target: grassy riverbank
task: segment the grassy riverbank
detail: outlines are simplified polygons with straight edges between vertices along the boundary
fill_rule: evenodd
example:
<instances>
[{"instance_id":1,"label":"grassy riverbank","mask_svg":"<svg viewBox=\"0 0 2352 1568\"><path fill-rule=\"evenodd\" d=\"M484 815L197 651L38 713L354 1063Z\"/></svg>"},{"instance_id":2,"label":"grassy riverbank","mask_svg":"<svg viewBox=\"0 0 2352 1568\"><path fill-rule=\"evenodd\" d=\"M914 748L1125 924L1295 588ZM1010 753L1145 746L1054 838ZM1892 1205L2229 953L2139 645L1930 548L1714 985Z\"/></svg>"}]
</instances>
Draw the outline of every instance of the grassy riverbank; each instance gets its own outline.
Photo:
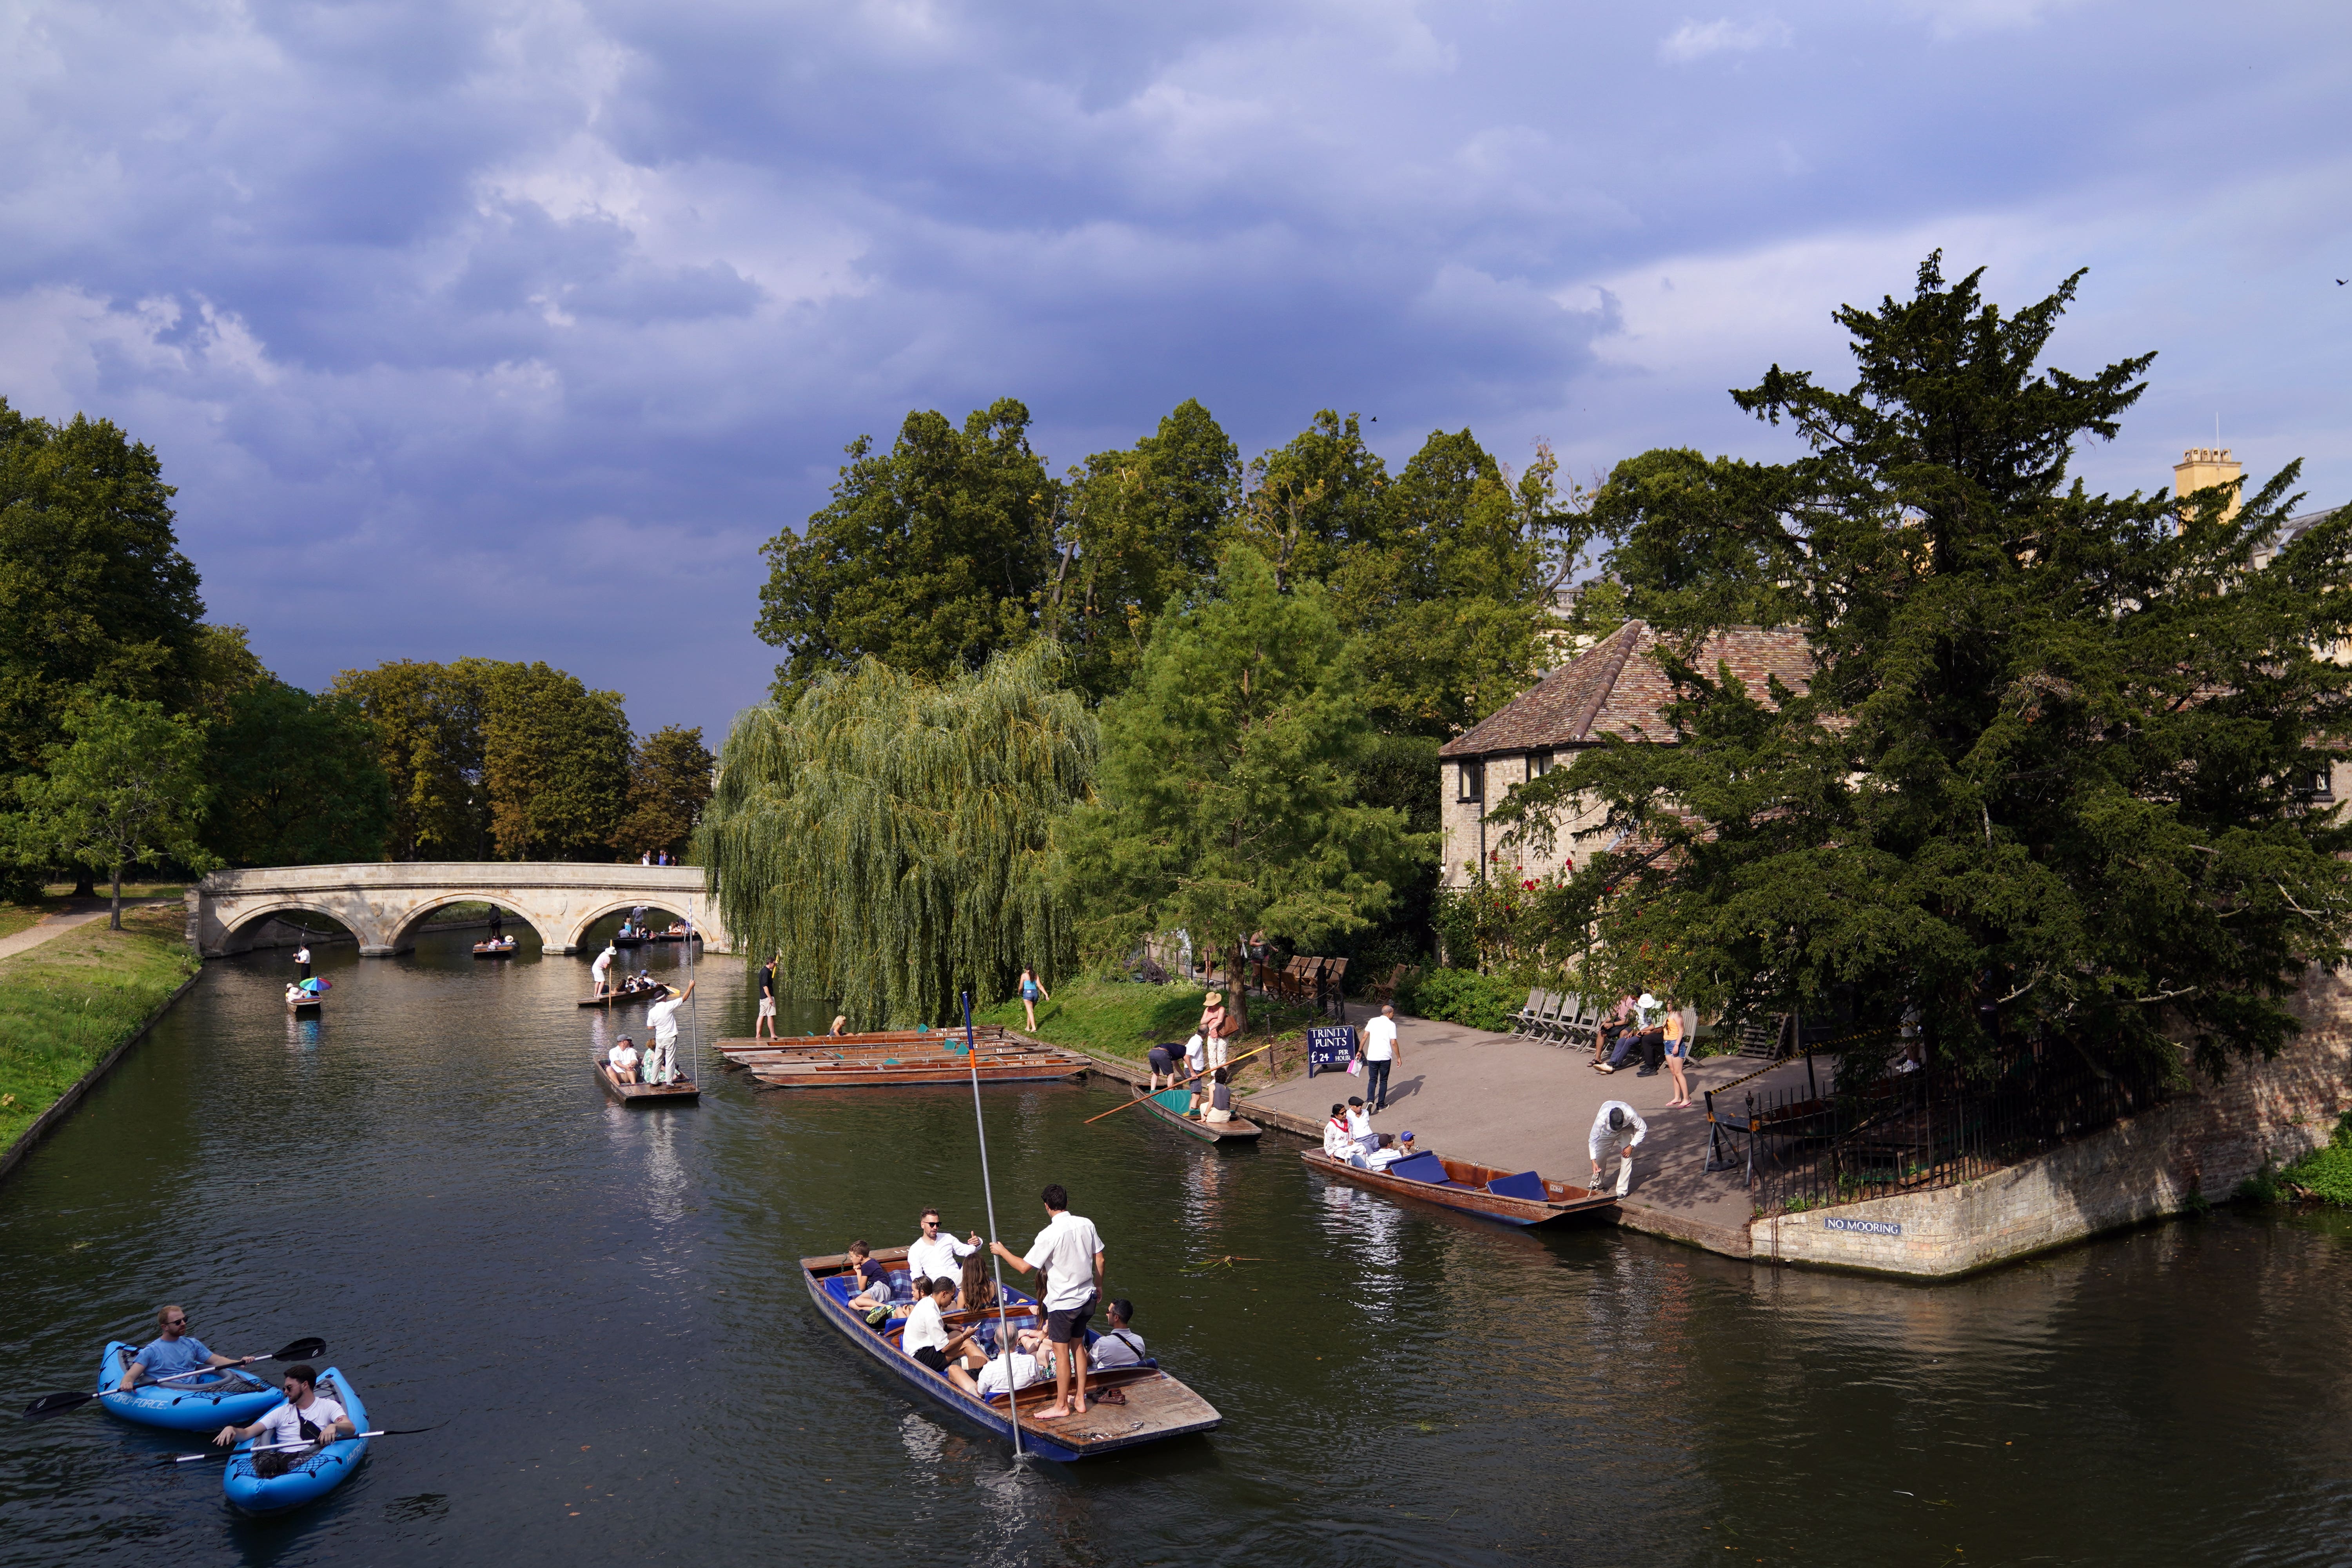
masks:
<instances>
[{"instance_id":1,"label":"grassy riverbank","mask_svg":"<svg viewBox=\"0 0 2352 1568\"><path fill-rule=\"evenodd\" d=\"M47 914L66 912L77 907L70 881L49 884L39 900L25 903L0 901L0 938L12 935L27 929ZM121 892L126 905L133 900L180 899L185 891L184 883L125 883ZM100 883L98 896L103 900L110 894L110 885Z\"/></svg>"},{"instance_id":2,"label":"grassy riverbank","mask_svg":"<svg viewBox=\"0 0 2352 1568\"><path fill-rule=\"evenodd\" d=\"M1154 1043L1184 1040L1200 1016L1205 992L1201 986L1178 984L1156 985L1085 976L1053 988L1051 1000L1039 1005L1036 1037L1046 1042L1140 1061ZM1250 1024L1246 1043L1235 1050L1254 1048L1271 1038L1303 1042L1305 1026L1323 1018L1315 1009L1255 996L1248 999ZM1024 1029L1023 1010L1017 997L975 1012L976 1021Z\"/></svg>"},{"instance_id":3,"label":"grassy riverbank","mask_svg":"<svg viewBox=\"0 0 2352 1568\"><path fill-rule=\"evenodd\" d=\"M31 1122L144 1021L200 964L183 939L186 916L180 908L125 910L123 931L110 931L103 920L71 929L26 952L0 960L0 1151L11 1146Z\"/></svg>"}]
</instances>

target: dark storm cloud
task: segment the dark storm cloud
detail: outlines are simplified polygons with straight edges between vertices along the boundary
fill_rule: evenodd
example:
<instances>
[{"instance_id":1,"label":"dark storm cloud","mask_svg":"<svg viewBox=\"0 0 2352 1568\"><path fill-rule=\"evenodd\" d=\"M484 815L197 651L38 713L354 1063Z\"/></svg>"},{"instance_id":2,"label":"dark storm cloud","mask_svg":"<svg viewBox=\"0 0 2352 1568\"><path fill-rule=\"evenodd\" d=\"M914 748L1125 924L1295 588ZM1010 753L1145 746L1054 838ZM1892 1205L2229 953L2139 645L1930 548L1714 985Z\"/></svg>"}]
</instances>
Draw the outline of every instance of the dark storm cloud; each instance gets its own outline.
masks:
<instances>
[{"instance_id":1,"label":"dark storm cloud","mask_svg":"<svg viewBox=\"0 0 2352 1568\"><path fill-rule=\"evenodd\" d=\"M2347 74L2333 18L2318 8L1960 0L1670 11L1601 5L883 4L28 5L0 16L0 389L34 412L109 414L162 450L215 616L248 622L267 658L306 684L385 657L542 657L629 694L635 721L719 724L761 689L772 655L751 640L761 541L817 506L851 436L889 437L911 405L962 413L1008 393L1026 400L1056 467L1141 434L1177 400L1201 396L1250 452L1287 438L1320 406L1371 413L1392 461L1431 427L1469 425L1509 462L1549 436L1580 469L1664 442L1758 452L1780 449L1721 395L1774 361L1843 372L1831 308L1902 289L1927 248L1990 267L1995 297L2021 303L2084 263L2095 272L2057 357L2072 366L2158 347L2158 387L2121 443L2085 456L2098 483L2151 484L2212 422L2261 469L2304 452L2326 500L2352 488L2341 363L2351 290L2315 296L2311 279L2352 265L2345 163L2332 133Z\"/></svg>"}]
</instances>

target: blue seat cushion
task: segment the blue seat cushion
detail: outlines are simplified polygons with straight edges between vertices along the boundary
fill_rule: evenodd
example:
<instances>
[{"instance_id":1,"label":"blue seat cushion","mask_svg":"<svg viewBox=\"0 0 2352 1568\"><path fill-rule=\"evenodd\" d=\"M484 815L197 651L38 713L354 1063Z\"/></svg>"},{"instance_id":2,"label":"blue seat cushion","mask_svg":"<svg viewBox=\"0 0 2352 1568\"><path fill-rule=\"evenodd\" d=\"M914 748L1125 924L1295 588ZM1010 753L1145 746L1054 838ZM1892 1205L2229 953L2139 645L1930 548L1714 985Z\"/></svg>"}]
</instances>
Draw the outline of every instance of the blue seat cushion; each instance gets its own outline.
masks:
<instances>
[{"instance_id":1,"label":"blue seat cushion","mask_svg":"<svg viewBox=\"0 0 2352 1568\"><path fill-rule=\"evenodd\" d=\"M1433 1152L1424 1152L1390 1164L1386 1173L1408 1179L1443 1184L1450 1179L1441 1159Z\"/></svg>"},{"instance_id":2,"label":"blue seat cushion","mask_svg":"<svg viewBox=\"0 0 2352 1568\"><path fill-rule=\"evenodd\" d=\"M1539 1174L1532 1170L1496 1178L1488 1184L1486 1190L1492 1195L1540 1202L1548 1200L1548 1194Z\"/></svg>"}]
</instances>

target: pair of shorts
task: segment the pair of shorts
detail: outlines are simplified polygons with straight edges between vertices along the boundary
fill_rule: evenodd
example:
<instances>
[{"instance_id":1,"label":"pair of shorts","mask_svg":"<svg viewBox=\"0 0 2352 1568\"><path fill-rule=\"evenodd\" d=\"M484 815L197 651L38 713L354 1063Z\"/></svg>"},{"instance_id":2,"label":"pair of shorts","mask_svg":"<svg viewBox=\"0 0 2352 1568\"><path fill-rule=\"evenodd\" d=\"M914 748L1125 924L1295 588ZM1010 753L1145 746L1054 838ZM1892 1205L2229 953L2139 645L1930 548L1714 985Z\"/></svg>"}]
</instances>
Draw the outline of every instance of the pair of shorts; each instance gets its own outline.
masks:
<instances>
[{"instance_id":1,"label":"pair of shorts","mask_svg":"<svg viewBox=\"0 0 2352 1568\"><path fill-rule=\"evenodd\" d=\"M1086 1301L1074 1308L1047 1312L1046 1326L1048 1342L1057 1344L1083 1343L1096 1303L1096 1298L1090 1294Z\"/></svg>"},{"instance_id":2,"label":"pair of shorts","mask_svg":"<svg viewBox=\"0 0 2352 1568\"><path fill-rule=\"evenodd\" d=\"M912 1352L912 1359L932 1371L944 1374L949 1363L944 1352L938 1346L926 1346Z\"/></svg>"},{"instance_id":3,"label":"pair of shorts","mask_svg":"<svg viewBox=\"0 0 2352 1568\"><path fill-rule=\"evenodd\" d=\"M1688 1055L1689 1040L1687 1037L1680 1040L1668 1040L1664 1041L1664 1052L1665 1056L1687 1058Z\"/></svg>"},{"instance_id":4,"label":"pair of shorts","mask_svg":"<svg viewBox=\"0 0 2352 1568\"><path fill-rule=\"evenodd\" d=\"M764 996L759 1001L758 1018L773 1018L776 1015L776 1004L773 996Z\"/></svg>"},{"instance_id":5,"label":"pair of shorts","mask_svg":"<svg viewBox=\"0 0 2352 1568\"><path fill-rule=\"evenodd\" d=\"M1148 1061L1151 1071L1155 1074L1172 1074L1174 1070L1174 1057L1163 1047L1154 1047L1148 1054Z\"/></svg>"}]
</instances>

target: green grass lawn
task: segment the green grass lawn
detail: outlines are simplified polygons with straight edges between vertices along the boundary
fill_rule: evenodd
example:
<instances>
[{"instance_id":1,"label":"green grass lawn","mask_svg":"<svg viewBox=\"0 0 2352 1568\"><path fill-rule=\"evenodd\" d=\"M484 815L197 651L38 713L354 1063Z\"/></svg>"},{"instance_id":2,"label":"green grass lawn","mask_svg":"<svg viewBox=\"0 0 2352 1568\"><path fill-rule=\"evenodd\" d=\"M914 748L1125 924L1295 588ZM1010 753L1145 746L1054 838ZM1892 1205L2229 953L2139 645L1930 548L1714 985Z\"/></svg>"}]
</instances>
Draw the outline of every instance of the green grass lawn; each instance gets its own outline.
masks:
<instances>
[{"instance_id":1,"label":"green grass lawn","mask_svg":"<svg viewBox=\"0 0 2352 1568\"><path fill-rule=\"evenodd\" d=\"M0 1149L13 1143L26 1126L149 1016L158 1005L200 967L183 938L185 916L178 907L125 911L124 930L113 932L102 920L72 929L29 951L0 960Z\"/></svg>"},{"instance_id":2,"label":"green grass lawn","mask_svg":"<svg viewBox=\"0 0 2352 1568\"><path fill-rule=\"evenodd\" d=\"M66 910L72 898L72 882L59 882L47 885L40 900L19 904L0 901L0 938L14 934L27 929L47 914ZM134 883L126 881L121 893L127 907L133 900L182 899L186 891L184 883ZM102 900L110 896L110 884L100 882L98 894Z\"/></svg>"},{"instance_id":3,"label":"green grass lawn","mask_svg":"<svg viewBox=\"0 0 2352 1568\"><path fill-rule=\"evenodd\" d=\"M1205 993L1202 986L1179 984L1157 985L1088 977L1070 980L1052 990L1051 1000L1039 1004L1036 1037L1050 1043L1139 1061L1155 1043L1185 1040L1199 1018ZM1302 1042L1306 1026L1324 1019L1316 1009L1252 995L1248 1000L1249 1026L1245 1042L1235 1043L1235 1055L1274 1039ZM975 1012L975 1020L1024 1030L1024 1017L1016 997Z\"/></svg>"}]
</instances>

